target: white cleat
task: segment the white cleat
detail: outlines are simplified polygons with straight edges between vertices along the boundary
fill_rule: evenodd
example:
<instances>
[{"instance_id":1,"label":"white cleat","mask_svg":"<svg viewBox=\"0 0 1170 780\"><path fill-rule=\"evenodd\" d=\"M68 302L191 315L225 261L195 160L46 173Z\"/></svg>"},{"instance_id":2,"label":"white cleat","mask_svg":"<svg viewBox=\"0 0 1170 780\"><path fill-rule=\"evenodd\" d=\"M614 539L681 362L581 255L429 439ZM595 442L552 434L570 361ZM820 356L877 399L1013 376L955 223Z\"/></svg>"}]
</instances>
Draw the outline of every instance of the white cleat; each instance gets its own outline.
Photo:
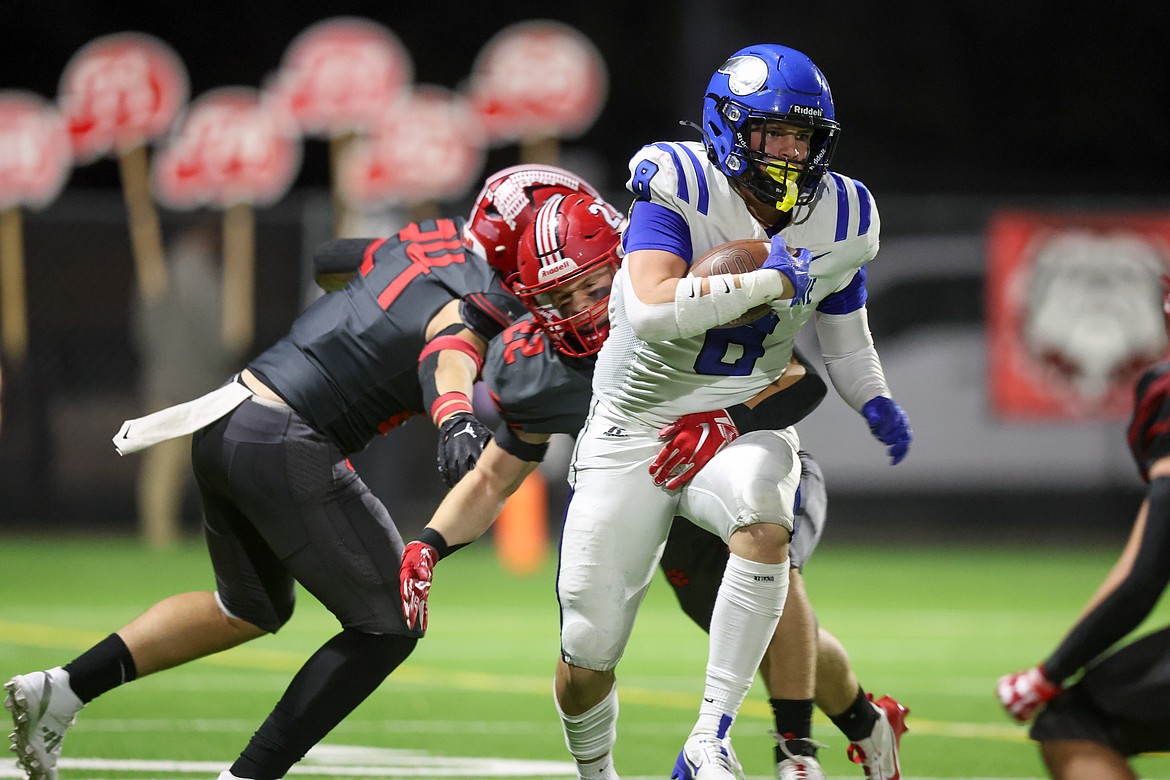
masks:
<instances>
[{"instance_id":1,"label":"white cleat","mask_svg":"<svg viewBox=\"0 0 1170 780\"><path fill-rule=\"evenodd\" d=\"M909 729L904 723L909 710L891 697L885 695L876 701L867 693L878 714L878 719L870 736L864 739L851 743L847 749L847 754L851 761L862 765L866 777L870 780L900 780L900 759L899 752L901 735Z\"/></svg>"},{"instance_id":2,"label":"white cleat","mask_svg":"<svg viewBox=\"0 0 1170 780\"><path fill-rule=\"evenodd\" d=\"M57 780L57 763L66 731L74 724L76 715L83 705L69 686L68 675L60 666L50 670L15 676L4 685L6 691L5 706L12 714L14 728L10 738L18 765L27 774L28 780Z\"/></svg>"},{"instance_id":3,"label":"white cleat","mask_svg":"<svg viewBox=\"0 0 1170 780\"><path fill-rule=\"evenodd\" d=\"M729 737L721 739L711 734L693 734L687 740L677 759L671 776L672 780L740 780L738 761L731 746Z\"/></svg>"},{"instance_id":4,"label":"white cleat","mask_svg":"<svg viewBox=\"0 0 1170 780\"><path fill-rule=\"evenodd\" d=\"M777 780L825 780L825 776L815 756L816 749L822 745L810 739L797 739L787 740L778 736L778 746L785 758L779 761L776 766L776 772Z\"/></svg>"}]
</instances>

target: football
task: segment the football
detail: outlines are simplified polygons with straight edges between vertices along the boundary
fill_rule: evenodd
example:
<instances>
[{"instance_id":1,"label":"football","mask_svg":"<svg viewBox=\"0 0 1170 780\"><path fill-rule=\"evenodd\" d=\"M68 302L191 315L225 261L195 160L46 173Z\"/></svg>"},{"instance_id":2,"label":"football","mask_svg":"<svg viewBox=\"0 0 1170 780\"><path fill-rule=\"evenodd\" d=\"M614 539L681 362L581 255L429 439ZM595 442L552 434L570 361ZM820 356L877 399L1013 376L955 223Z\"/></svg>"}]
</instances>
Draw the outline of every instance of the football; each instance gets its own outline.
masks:
<instances>
[{"instance_id":1,"label":"football","mask_svg":"<svg viewBox=\"0 0 1170 780\"><path fill-rule=\"evenodd\" d=\"M695 277L707 277L720 274L735 274L748 272L760 268L766 260L770 252L770 241L757 239L742 239L728 242L714 248L693 263L688 274ZM770 307L765 304L751 309L741 316L718 327L723 328L737 327L754 321L770 312Z\"/></svg>"}]
</instances>

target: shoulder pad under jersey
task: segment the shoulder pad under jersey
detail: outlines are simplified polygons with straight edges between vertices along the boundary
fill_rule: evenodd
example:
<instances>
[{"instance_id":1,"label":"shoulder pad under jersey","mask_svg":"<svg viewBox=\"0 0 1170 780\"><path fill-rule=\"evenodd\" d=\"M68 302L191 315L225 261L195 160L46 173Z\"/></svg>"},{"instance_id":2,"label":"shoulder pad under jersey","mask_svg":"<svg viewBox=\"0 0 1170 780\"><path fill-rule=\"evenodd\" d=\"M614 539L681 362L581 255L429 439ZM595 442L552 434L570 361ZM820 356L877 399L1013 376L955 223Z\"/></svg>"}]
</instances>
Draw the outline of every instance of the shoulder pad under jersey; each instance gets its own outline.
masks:
<instances>
[{"instance_id":1,"label":"shoulder pad under jersey","mask_svg":"<svg viewBox=\"0 0 1170 780\"><path fill-rule=\"evenodd\" d=\"M467 326L482 339L489 341L502 332L508 325L528 312L517 297L505 289L501 283L498 290L473 293L463 297L460 304L460 317Z\"/></svg>"},{"instance_id":2,"label":"shoulder pad under jersey","mask_svg":"<svg viewBox=\"0 0 1170 780\"><path fill-rule=\"evenodd\" d=\"M863 183L831 171L822 179L815 199L805 219L798 213L794 224L782 232L790 245L808 248L817 260L819 275L830 275L856 269L869 262L876 256L879 247L880 221L875 201Z\"/></svg>"}]
</instances>

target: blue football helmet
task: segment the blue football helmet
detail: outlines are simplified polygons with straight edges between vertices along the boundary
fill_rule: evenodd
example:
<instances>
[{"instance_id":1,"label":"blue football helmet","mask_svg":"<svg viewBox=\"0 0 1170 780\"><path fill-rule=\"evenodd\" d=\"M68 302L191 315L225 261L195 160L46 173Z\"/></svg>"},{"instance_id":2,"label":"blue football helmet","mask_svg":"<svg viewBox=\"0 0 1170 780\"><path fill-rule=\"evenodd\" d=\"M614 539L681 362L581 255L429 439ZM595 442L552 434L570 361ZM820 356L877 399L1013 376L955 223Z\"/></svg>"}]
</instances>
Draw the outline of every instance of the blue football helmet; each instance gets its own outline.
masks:
<instances>
[{"instance_id":1,"label":"blue football helmet","mask_svg":"<svg viewBox=\"0 0 1170 780\"><path fill-rule=\"evenodd\" d=\"M827 172L840 131L828 83L823 74L807 56L796 50L776 44L761 44L742 49L731 56L712 76L704 99L701 131L708 156L726 176L739 182L763 202L783 211L811 202L821 177ZM773 157L750 145L751 128L769 120L810 129L809 155L805 161L789 161Z\"/></svg>"}]
</instances>

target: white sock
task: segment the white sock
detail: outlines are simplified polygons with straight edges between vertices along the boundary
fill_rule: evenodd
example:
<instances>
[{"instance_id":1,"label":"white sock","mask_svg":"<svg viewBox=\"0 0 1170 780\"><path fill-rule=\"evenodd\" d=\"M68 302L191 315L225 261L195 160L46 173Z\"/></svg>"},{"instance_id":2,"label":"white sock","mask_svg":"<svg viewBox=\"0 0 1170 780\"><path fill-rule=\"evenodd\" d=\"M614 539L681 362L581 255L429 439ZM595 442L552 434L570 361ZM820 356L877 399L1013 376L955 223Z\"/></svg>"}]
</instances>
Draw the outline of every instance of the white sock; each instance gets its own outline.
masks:
<instances>
[{"instance_id":1,"label":"white sock","mask_svg":"<svg viewBox=\"0 0 1170 780\"><path fill-rule=\"evenodd\" d=\"M710 646L705 688L698 721L692 733L713 733L721 738L726 736L751 685L782 612L787 595L789 579L789 563L770 564L754 562L731 553L717 596L710 627Z\"/></svg>"},{"instance_id":2,"label":"white sock","mask_svg":"<svg viewBox=\"0 0 1170 780\"><path fill-rule=\"evenodd\" d=\"M554 695L554 701L561 719L567 748L576 761L579 778L589 779L618 777L613 771L612 750L616 740L616 726L619 710L616 684L603 700L585 712L578 715L569 715L563 712Z\"/></svg>"}]
</instances>

